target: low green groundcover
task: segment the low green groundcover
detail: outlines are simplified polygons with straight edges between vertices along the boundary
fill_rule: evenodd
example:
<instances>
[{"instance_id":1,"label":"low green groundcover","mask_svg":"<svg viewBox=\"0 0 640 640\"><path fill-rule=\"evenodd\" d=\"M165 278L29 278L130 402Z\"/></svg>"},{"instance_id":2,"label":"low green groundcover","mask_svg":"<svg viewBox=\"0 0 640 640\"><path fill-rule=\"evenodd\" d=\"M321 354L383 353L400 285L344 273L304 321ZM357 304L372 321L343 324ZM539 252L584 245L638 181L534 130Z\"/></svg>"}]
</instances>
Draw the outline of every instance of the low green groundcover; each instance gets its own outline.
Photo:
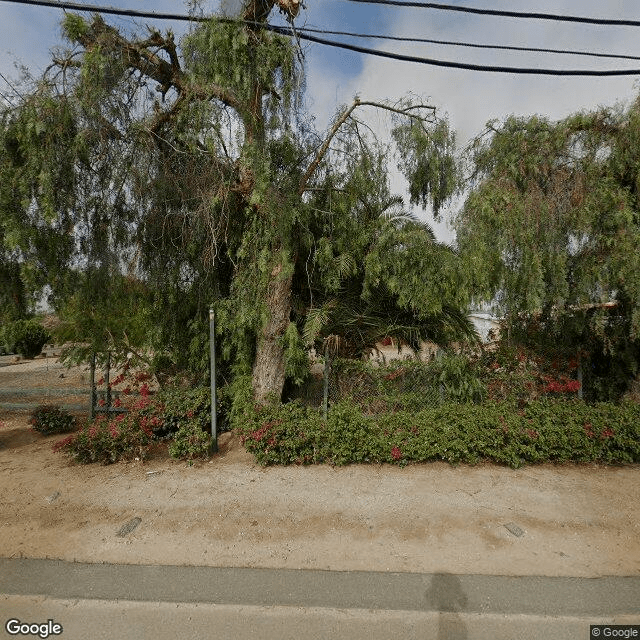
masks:
<instances>
[{"instance_id":1,"label":"low green groundcover","mask_svg":"<svg viewBox=\"0 0 640 640\"><path fill-rule=\"evenodd\" d=\"M408 463L441 460L455 464L491 461L516 468L526 463L565 462L640 463L640 405L631 403L590 405L578 400L544 400L532 401L522 409L511 403L476 404L445 404L417 412L401 412L376 416L364 415L360 409L346 402L332 406L326 423L317 410L295 403L260 409L249 415L241 431L245 447L262 465L326 463L341 465L352 463L393 463L403 465Z\"/></svg>"}]
</instances>

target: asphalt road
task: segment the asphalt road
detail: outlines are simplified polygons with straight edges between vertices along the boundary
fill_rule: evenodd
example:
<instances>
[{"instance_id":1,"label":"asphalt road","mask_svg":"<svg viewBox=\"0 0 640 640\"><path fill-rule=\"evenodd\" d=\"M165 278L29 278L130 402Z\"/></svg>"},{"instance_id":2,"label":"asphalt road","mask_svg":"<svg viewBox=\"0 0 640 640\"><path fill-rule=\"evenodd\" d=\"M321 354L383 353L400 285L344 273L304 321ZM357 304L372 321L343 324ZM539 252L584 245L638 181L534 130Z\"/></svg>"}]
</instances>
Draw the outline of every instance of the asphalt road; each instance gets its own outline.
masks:
<instances>
[{"instance_id":1,"label":"asphalt road","mask_svg":"<svg viewBox=\"0 0 640 640\"><path fill-rule=\"evenodd\" d=\"M5 637L26 637L7 634L5 624L8 619L41 624L50 620L62 626L62 633L48 637L99 640L105 638L213 638L217 639L262 638L269 640L343 638L357 640L407 639L488 640L591 638L590 624L636 624L640 635L640 577L564 578L294 570L168 566L88 564L29 559L0 559L0 619Z\"/></svg>"}]
</instances>

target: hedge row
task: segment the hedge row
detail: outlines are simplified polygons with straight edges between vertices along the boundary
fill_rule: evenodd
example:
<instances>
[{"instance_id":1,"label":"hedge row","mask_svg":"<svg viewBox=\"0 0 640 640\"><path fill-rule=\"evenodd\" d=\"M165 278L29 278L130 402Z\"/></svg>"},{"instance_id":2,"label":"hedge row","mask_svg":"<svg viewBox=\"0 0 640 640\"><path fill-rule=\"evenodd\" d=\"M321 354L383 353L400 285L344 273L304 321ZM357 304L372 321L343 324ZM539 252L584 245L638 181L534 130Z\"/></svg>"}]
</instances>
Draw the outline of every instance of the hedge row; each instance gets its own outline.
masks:
<instances>
[{"instance_id":1,"label":"hedge row","mask_svg":"<svg viewBox=\"0 0 640 640\"><path fill-rule=\"evenodd\" d=\"M580 401L545 400L531 402L523 409L508 403L475 405L447 404L416 412L401 412L376 416L365 415L359 408L346 402L333 406L326 423L317 410L296 403L260 409L250 415L241 431L245 447L262 465L327 463L337 465L353 463L388 463L403 464L440 460L455 464L491 461L516 468L524 464L550 462L580 462L625 463L640 462L640 405L630 403L589 405Z\"/></svg>"}]
</instances>

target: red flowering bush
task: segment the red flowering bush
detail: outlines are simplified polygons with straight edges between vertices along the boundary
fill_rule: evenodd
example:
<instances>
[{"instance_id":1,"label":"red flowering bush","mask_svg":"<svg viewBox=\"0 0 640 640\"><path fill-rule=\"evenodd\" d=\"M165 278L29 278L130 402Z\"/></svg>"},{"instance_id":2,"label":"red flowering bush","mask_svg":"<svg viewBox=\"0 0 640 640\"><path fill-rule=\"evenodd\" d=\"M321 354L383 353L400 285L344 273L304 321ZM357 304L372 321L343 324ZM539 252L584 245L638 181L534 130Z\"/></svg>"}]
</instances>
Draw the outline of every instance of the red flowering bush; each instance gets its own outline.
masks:
<instances>
[{"instance_id":1,"label":"red flowering bush","mask_svg":"<svg viewBox=\"0 0 640 640\"><path fill-rule=\"evenodd\" d=\"M111 407L118 408L125 410L131 409L135 410L147 407L154 392L149 385L152 378L150 374L144 371L140 371L132 370L129 365L125 362L122 372L114 378L109 381L108 388L112 392L112 396L116 396L111 403ZM106 407L107 403L103 395L97 401L97 405L102 408ZM98 388L105 383L105 378L101 377L96 383ZM99 391L101 395L105 391Z\"/></svg>"},{"instance_id":2,"label":"red flowering bush","mask_svg":"<svg viewBox=\"0 0 640 640\"><path fill-rule=\"evenodd\" d=\"M543 376L543 379L546 384L543 389L545 393L575 393L580 389L581 385L579 381L569 379L565 376L561 376L556 380L549 376Z\"/></svg>"},{"instance_id":3,"label":"red flowering bush","mask_svg":"<svg viewBox=\"0 0 640 640\"><path fill-rule=\"evenodd\" d=\"M85 464L96 462L108 464L123 460L142 459L146 457L153 440L152 428L149 417L138 411L134 411L126 414L120 414L110 419L103 415L98 416L95 420L87 422L82 429L54 445L54 451L59 451L66 454L77 462Z\"/></svg>"},{"instance_id":4,"label":"red flowering bush","mask_svg":"<svg viewBox=\"0 0 640 640\"><path fill-rule=\"evenodd\" d=\"M570 398L580 390L582 384L572 377L576 375L577 361L574 359L545 358L523 347L511 348L502 346L497 352L485 355L480 365L485 368L488 391L490 401L517 400L522 403L530 402L547 396L555 398L562 397Z\"/></svg>"},{"instance_id":5,"label":"red flowering bush","mask_svg":"<svg viewBox=\"0 0 640 640\"><path fill-rule=\"evenodd\" d=\"M107 464L121 460L144 459L153 443L169 441L168 450L173 457L189 460L209 456L211 442L210 427L210 408L209 389L172 389L153 397L144 377L138 391L140 395L125 408L117 398L112 405L124 409L123 413L109 417L102 415L84 425L79 432L55 445L54 449L65 453L80 463L101 462Z\"/></svg>"}]
</instances>

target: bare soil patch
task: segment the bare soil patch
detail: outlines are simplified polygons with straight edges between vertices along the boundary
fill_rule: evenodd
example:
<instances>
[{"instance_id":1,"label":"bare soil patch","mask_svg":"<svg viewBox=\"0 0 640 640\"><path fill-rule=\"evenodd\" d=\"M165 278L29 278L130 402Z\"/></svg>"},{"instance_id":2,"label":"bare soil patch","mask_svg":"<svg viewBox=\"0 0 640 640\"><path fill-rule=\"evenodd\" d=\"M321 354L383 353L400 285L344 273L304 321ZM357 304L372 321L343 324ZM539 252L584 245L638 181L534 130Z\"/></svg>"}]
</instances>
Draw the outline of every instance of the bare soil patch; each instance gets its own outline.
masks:
<instances>
[{"instance_id":1,"label":"bare soil patch","mask_svg":"<svg viewBox=\"0 0 640 640\"><path fill-rule=\"evenodd\" d=\"M158 447L147 462L79 466L51 449L63 436L44 437L29 430L28 412L0 412L0 502L0 556L52 558L93 562L202 565L559 576L640 575L640 467L560 466L546 465L515 470L491 465L451 467L443 463L410 466L288 467L260 468L232 434L222 434L219 453L211 460L190 465L170 459L164 447ZM0 368L0 389L28 384L81 386L84 370L68 371L40 361ZM116 534L136 517L140 523L125 537ZM67 371L64 378L48 378Z\"/></svg>"}]
</instances>

